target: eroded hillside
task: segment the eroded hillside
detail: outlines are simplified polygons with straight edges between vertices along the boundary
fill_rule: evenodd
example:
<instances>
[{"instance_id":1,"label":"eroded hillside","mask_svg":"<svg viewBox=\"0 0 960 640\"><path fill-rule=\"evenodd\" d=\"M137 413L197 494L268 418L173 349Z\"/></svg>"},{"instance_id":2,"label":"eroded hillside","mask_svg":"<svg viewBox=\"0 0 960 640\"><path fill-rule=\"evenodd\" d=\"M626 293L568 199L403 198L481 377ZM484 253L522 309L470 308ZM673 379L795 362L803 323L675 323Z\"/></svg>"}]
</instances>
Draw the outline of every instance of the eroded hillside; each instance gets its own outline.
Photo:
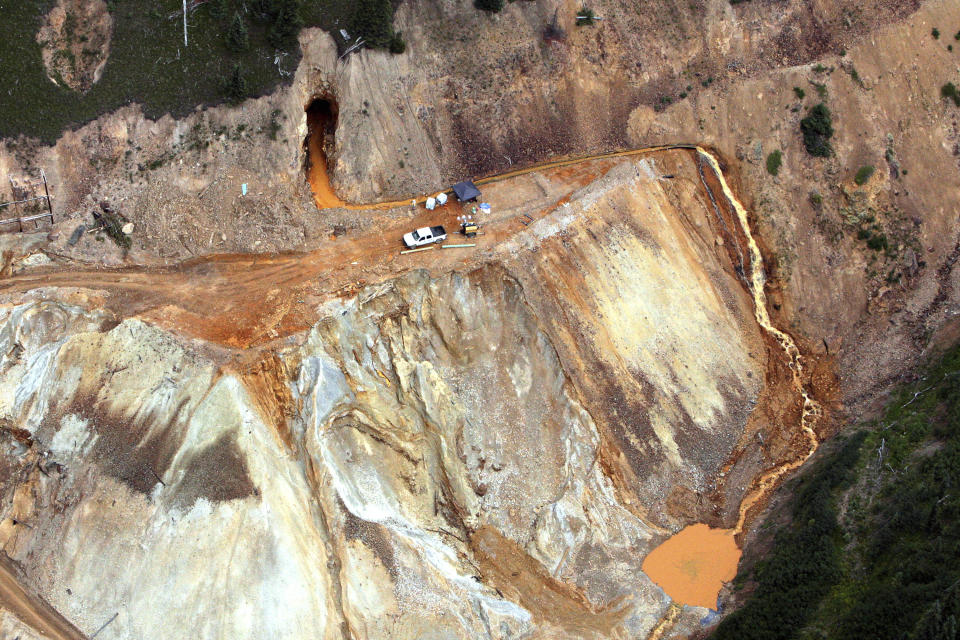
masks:
<instances>
[{"instance_id":1,"label":"eroded hillside","mask_svg":"<svg viewBox=\"0 0 960 640\"><path fill-rule=\"evenodd\" d=\"M760 471L794 458L799 406L781 350L759 329L736 251L716 251L735 220L709 197L695 153L676 151L645 159L622 159L528 227L457 269L417 270L380 280L344 297L311 285L295 294L316 296L310 327L245 350L191 336L216 316L216 300L186 315L153 298L157 310L125 318L121 309L135 307L122 282L38 291L16 276L4 310L2 408L6 430L4 547L43 597L86 633L119 612L103 636L219 637L261 627L274 636L422 637L428 630L442 637L645 637L671 604L639 567L646 553L672 532L695 520L733 526L743 494ZM703 609L687 608L676 629L696 627ZM257 282L275 288L290 272L281 268Z\"/></svg>"},{"instance_id":2,"label":"eroded hillside","mask_svg":"<svg viewBox=\"0 0 960 640\"><path fill-rule=\"evenodd\" d=\"M266 637L682 637L716 621L715 613L671 599L641 568L650 551L692 522L719 527L743 543L773 487L841 424L835 416L867 409L888 382L955 337L958 306L956 112L939 88L956 74L956 54L945 36L960 28L960 11L952 1L799 3L595 3L602 22L575 27L576 2L510 2L501 14L479 13L467 2L403 2L394 21L409 43L404 54L365 50L344 57L334 38L315 28L300 32L303 59L285 85L258 99L150 121L134 103L65 133L52 147L24 138L0 143L0 172L25 180L43 167L53 194L54 227L0 234L0 493L0 543L12 562L0 564L0 629L28 635L38 615L69 637L245 637L252 629ZM401 255L398 237L418 226L443 224L453 231L469 207L423 208L424 197L467 175L482 176L483 199L494 206L473 246ZM832 154L818 159L805 152L799 123L821 102L833 116ZM21 609L4 599L8 582L26 588ZM307 176L336 190L315 201ZM746 208L740 216L723 190L724 177ZM118 220L111 240L90 213ZM580 163L557 158L600 153Z\"/></svg>"}]
</instances>

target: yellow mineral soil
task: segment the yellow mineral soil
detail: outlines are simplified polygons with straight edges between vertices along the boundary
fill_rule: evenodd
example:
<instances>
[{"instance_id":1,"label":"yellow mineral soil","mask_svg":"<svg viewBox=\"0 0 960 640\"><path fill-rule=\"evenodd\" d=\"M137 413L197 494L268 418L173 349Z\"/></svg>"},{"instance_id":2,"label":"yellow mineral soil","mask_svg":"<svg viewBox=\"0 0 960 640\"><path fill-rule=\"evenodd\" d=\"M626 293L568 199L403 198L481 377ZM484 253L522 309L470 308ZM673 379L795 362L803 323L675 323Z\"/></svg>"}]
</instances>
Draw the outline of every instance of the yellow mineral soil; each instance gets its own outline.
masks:
<instances>
[{"instance_id":1,"label":"yellow mineral soil","mask_svg":"<svg viewBox=\"0 0 960 640\"><path fill-rule=\"evenodd\" d=\"M338 197L331 186L327 170L327 160L324 148L325 129L329 120L332 116L328 108L312 108L308 110L308 164L307 177L318 209L342 207L345 203Z\"/></svg>"},{"instance_id":2,"label":"yellow mineral soil","mask_svg":"<svg viewBox=\"0 0 960 640\"><path fill-rule=\"evenodd\" d=\"M713 609L717 608L717 597L724 583L732 580L735 575L741 554L732 530L711 528L705 524L695 524L685 528L654 549L643 562L642 569L652 579L676 602Z\"/></svg>"}]
</instances>

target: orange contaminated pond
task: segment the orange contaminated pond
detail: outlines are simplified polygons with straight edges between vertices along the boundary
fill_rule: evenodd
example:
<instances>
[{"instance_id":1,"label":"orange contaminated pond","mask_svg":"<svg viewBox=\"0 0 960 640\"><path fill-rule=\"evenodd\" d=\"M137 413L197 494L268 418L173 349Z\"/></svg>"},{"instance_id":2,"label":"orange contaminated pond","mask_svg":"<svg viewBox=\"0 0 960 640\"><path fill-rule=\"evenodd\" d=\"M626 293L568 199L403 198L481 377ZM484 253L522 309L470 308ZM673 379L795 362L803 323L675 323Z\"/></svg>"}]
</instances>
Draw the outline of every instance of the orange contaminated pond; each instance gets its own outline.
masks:
<instances>
[{"instance_id":1,"label":"orange contaminated pond","mask_svg":"<svg viewBox=\"0 0 960 640\"><path fill-rule=\"evenodd\" d=\"M723 584L734 578L741 554L734 537L734 529L714 529L705 524L694 524L685 528L654 549L644 560L642 570L675 601L683 604L716 609L718 596Z\"/></svg>"},{"instance_id":2,"label":"orange contaminated pond","mask_svg":"<svg viewBox=\"0 0 960 640\"><path fill-rule=\"evenodd\" d=\"M336 195L330 183L327 171L327 161L325 153L325 139L330 132L335 129L336 117L329 103L323 100L318 100L307 109L308 133L308 156L307 177L310 184L316 205L320 209L344 206L344 202Z\"/></svg>"}]
</instances>

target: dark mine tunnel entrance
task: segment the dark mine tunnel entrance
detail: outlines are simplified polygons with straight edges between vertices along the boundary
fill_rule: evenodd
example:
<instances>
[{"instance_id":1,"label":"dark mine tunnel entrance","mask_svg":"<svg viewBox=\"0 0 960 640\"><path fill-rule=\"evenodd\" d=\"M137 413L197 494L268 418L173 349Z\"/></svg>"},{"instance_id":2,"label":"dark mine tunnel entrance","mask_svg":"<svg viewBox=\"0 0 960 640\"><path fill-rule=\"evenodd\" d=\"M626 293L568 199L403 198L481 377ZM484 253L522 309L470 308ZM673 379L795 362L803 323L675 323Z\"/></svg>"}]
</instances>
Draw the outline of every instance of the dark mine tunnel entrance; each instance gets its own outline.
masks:
<instances>
[{"instance_id":1,"label":"dark mine tunnel entrance","mask_svg":"<svg viewBox=\"0 0 960 640\"><path fill-rule=\"evenodd\" d=\"M334 100L326 98L316 98L306 108L308 131L307 137L304 143L307 151L305 165L306 175L312 191L316 205L319 209L343 206L343 201L338 198L329 181L326 151L333 144L337 123L337 106Z\"/></svg>"}]
</instances>

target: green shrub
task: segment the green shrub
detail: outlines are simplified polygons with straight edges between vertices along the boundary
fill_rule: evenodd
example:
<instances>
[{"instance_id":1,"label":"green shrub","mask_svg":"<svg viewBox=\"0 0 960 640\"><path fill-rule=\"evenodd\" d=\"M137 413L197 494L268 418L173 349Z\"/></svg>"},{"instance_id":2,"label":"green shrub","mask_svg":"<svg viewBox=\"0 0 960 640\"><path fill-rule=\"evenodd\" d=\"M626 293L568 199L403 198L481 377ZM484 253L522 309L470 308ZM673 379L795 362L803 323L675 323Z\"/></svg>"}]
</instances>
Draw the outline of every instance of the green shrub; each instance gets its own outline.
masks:
<instances>
[{"instance_id":1,"label":"green shrub","mask_svg":"<svg viewBox=\"0 0 960 640\"><path fill-rule=\"evenodd\" d=\"M391 38L389 46L389 51L393 54L401 54L405 52L406 48L406 44L402 37L401 32L396 32Z\"/></svg>"},{"instance_id":2,"label":"green shrub","mask_svg":"<svg viewBox=\"0 0 960 640\"><path fill-rule=\"evenodd\" d=\"M799 100L803 100L805 97L805 90L800 87L794 87L793 90L796 96Z\"/></svg>"},{"instance_id":3,"label":"green shrub","mask_svg":"<svg viewBox=\"0 0 960 640\"><path fill-rule=\"evenodd\" d=\"M956 106L960 107L960 92L956 86L951 81L941 87L941 95L943 98L952 100Z\"/></svg>"},{"instance_id":4,"label":"green shrub","mask_svg":"<svg viewBox=\"0 0 960 640\"><path fill-rule=\"evenodd\" d=\"M960 31L959 31L954 35L955 40L960 41Z\"/></svg>"},{"instance_id":5,"label":"green shrub","mask_svg":"<svg viewBox=\"0 0 960 640\"><path fill-rule=\"evenodd\" d=\"M249 47L249 33L246 21L239 13L235 13L227 34L227 45L228 49L236 53L246 51Z\"/></svg>"},{"instance_id":6,"label":"green shrub","mask_svg":"<svg viewBox=\"0 0 960 640\"><path fill-rule=\"evenodd\" d=\"M595 24L595 13L591 8L583 7L578 12L575 22L577 26L583 26Z\"/></svg>"},{"instance_id":7,"label":"green shrub","mask_svg":"<svg viewBox=\"0 0 960 640\"><path fill-rule=\"evenodd\" d=\"M100 216L99 222L102 229L114 242L118 246L125 250L129 250L132 243L131 238L122 232L122 228L124 224L124 220L114 213L110 211L105 211Z\"/></svg>"},{"instance_id":8,"label":"green shrub","mask_svg":"<svg viewBox=\"0 0 960 640\"><path fill-rule=\"evenodd\" d=\"M865 165L858 170L854 178L856 184L861 186L867 183L875 172L875 168L871 165Z\"/></svg>"},{"instance_id":9,"label":"green shrub","mask_svg":"<svg viewBox=\"0 0 960 640\"><path fill-rule=\"evenodd\" d=\"M782 163L782 154L781 150L776 150L767 155L766 161L766 169L770 175L777 176Z\"/></svg>"},{"instance_id":10,"label":"green shrub","mask_svg":"<svg viewBox=\"0 0 960 640\"><path fill-rule=\"evenodd\" d=\"M887 237L883 233L878 233L871 236L867 241L867 246L874 251L880 251L888 249L889 245Z\"/></svg>"},{"instance_id":11,"label":"green shrub","mask_svg":"<svg viewBox=\"0 0 960 640\"><path fill-rule=\"evenodd\" d=\"M932 37L935 39L939 39L940 35L940 33L938 29L937 28L933 28L931 32Z\"/></svg>"},{"instance_id":12,"label":"green shrub","mask_svg":"<svg viewBox=\"0 0 960 640\"><path fill-rule=\"evenodd\" d=\"M504 6L504 0L474 0L474 6L478 9L494 13L501 11Z\"/></svg>"},{"instance_id":13,"label":"green shrub","mask_svg":"<svg viewBox=\"0 0 960 640\"><path fill-rule=\"evenodd\" d=\"M831 114L825 104L821 103L809 109L807 117L801 120L800 125L804 144L808 153L816 157L827 157L832 154L832 148L829 141L834 133Z\"/></svg>"}]
</instances>

